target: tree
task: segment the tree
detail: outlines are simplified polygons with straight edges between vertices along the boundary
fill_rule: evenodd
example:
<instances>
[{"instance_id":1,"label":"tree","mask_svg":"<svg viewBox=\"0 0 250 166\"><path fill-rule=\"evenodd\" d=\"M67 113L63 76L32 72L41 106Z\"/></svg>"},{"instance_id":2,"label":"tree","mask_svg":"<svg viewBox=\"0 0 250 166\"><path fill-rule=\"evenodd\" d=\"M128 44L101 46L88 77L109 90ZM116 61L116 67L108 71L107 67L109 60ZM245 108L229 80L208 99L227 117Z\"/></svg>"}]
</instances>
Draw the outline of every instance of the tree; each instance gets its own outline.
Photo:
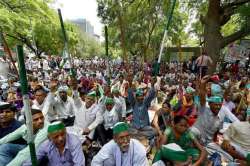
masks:
<instances>
[{"instance_id":1,"label":"tree","mask_svg":"<svg viewBox=\"0 0 250 166\"><path fill-rule=\"evenodd\" d=\"M122 1L102 0L98 0L98 14L101 18L104 24L107 24L109 28L109 34L110 44L116 53L116 50L122 47L123 53L123 57L126 55L124 49L131 56L135 56L135 55L143 57L145 59L154 58L158 55L160 44L166 23L166 16L168 12L170 5L169 1L149 0L128 0ZM176 10L174 18L171 25L172 29L171 29L168 37L169 41L173 44L178 44L182 37L186 39L184 31L185 24L187 20L187 15L179 10ZM177 3L177 8L179 9L179 3Z\"/></svg>"},{"instance_id":2,"label":"tree","mask_svg":"<svg viewBox=\"0 0 250 166\"><path fill-rule=\"evenodd\" d=\"M250 34L250 0L209 0L207 1L203 1L198 3L194 3L191 5L191 9L196 9L198 14L200 15L200 21L203 27L204 49L208 55L212 57L212 59L216 62L219 61L220 55L220 50L229 44L246 36ZM215 69L215 63L214 66L210 69Z\"/></svg>"},{"instance_id":3,"label":"tree","mask_svg":"<svg viewBox=\"0 0 250 166\"><path fill-rule=\"evenodd\" d=\"M53 1L49 0L14 0L10 1L4 0L0 0L0 32L3 32L7 37L7 41L11 47L15 46L18 43L22 43L28 48L36 55L40 57L42 53L54 55L61 55L64 47L64 42L57 12L49 7L49 4ZM70 53L74 56L76 55L80 56L84 53L77 52L81 46L85 44L93 47L93 49L85 49L85 54L96 53L97 56L99 52L95 50L100 50L101 45L99 45L93 40L85 40L86 36L82 35L76 25L72 24L71 22L65 21L65 27L69 42L68 44ZM84 41L86 43L80 43Z\"/></svg>"}]
</instances>

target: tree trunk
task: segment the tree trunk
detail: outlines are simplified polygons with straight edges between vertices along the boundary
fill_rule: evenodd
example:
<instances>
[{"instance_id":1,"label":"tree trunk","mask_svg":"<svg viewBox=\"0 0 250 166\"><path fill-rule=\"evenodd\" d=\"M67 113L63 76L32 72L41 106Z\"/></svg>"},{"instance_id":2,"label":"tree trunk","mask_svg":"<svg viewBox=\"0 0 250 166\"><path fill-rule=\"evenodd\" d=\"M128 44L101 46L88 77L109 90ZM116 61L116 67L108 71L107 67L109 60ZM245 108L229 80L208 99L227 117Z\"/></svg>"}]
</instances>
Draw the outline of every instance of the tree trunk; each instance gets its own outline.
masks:
<instances>
[{"instance_id":1,"label":"tree trunk","mask_svg":"<svg viewBox=\"0 0 250 166\"><path fill-rule=\"evenodd\" d=\"M220 56L221 43L223 39L223 38L220 31L221 27L220 22L220 13L221 9L220 4L220 0L209 0L208 12L203 21L204 25L204 48L206 53L212 58L213 62L212 67L211 65L209 69L209 73L210 73L214 72L216 68L216 64L219 60Z\"/></svg>"},{"instance_id":2,"label":"tree trunk","mask_svg":"<svg viewBox=\"0 0 250 166\"><path fill-rule=\"evenodd\" d=\"M118 20L121 36L120 34L121 45L123 53L123 61L128 61L127 54L126 46L125 41L125 33L123 20L122 15L124 13L120 12L123 10L122 7L121 7L119 2L117 0L117 3L119 7L118 9L120 10L116 12L118 12Z\"/></svg>"}]
</instances>

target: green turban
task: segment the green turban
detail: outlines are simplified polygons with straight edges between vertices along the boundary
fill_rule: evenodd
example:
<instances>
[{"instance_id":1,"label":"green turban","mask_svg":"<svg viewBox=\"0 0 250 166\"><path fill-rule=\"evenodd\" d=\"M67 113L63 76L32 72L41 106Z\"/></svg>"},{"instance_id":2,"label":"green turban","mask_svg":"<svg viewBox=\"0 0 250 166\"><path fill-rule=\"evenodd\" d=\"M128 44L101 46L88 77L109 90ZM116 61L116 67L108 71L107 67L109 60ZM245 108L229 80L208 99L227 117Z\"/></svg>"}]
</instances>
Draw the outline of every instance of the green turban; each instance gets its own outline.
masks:
<instances>
[{"instance_id":1,"label":"green turban","mask_svg":"<svg viewBox=\"0 0 250 166\"><path fill-rule=\"evenodd\" d=\"M196 90L191 87L187 87L186 89L186 93L189 94L191 94L195 92L195 91Z\"/></svg>"},{"instance_id":2,"label":"green turban","mask_svg":"<svg viewBox=\"0 0 250 166\"><path fill-rule=\"evenodd\" d=\"M111 98L107 97L105 101L105 104L108 105L113 105L114 103L114 102L113 98Z\"/></svg>"},{"instance_id":3,"label":"green turban","mask_svg":"<svg viewBox=\"0 0 250 166\"><path fill-rule=\"evenodd\" d=\"M48 133L53 133L63 129L65 129L65 125L60 121L56 121L54 122L50 124L49 123L48 129Z\"/></svg>"},{"instance_id":4,"label":"green turban","mask_svg":"<svg viewBox=\"0 0 250 166\"><path fill-rule=\"evenodd\" d=\"M129 127L127 123L123 122L119 122L115 124L113 128L113 134L115 135L116 134L120 134L122 132L128 131Z\"/></svg>"},{"instance_id":5,"label":"green turban","mask_svg":"<svg viewBox=\"0 0 250 166\"><path fill-rule=\"evenodd\" d=\"M143 89L139 88L137 89L136 90L136 96L143 96L144 92L143 94Z\"/></svg>"},{"instance_id":6,"label":"green turban","mask_svg":"<svg viewBox=\"0 0 250 166\"><path fill-rule=\"evenodd\" d=\"M87 95L87 97L91 97L95 98L97 96L96 91L91 91L93 92L89 92Z\"/></svg>"},{"instance_id":7,"label":"green turban","mask_svg":"<svg viewBox=\"0 0 250 166\"><path fill-rule=\"evenodd\" d=\"M208 98L207 101L213 103L222 103L223 102L223 98L219 96L212 96Z\"/></svg>"},{"instance_id":8,"label":"green turban","mask_svg":"<svg viewBox=\"0 0 250 166\"><path fill-rule=\"evenodd\" d=\"M117 88L113 88L112 91L112 93L119 93L119 89Z\"/></svg>"},{"instance_id":9,"label":"green turban","mask_svg":"<svg viewBox=\"0 0 250 166\"><path fill-rule=\"evenodd\" d=\"M247 110L247 117L250 117L250 107L248 107Z\"/></svg>"}]
</instances>

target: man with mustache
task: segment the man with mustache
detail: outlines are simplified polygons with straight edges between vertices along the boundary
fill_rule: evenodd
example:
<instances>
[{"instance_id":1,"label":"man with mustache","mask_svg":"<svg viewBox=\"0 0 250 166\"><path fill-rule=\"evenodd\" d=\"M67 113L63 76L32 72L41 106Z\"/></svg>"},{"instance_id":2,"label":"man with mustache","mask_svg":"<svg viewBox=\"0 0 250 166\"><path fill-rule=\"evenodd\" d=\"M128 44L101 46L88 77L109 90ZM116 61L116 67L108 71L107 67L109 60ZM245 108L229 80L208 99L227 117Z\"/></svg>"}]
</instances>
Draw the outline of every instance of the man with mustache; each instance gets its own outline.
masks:
<instances>
[{"instance_id":1,"label":"man with mustache","mask_svg":"<svg viewBox=\"0 0 250 166\"><path fill-rule=\"evenodd\" d=\"M85 166L85 160L80 140L75 135L69 134L66 131L65 125L61 122L60 121L56 121L52 123L51 123L48 128L48 138L50 138L43 143L42 143L37 150L37 159L39 164L42 165L41 162L42 160L43 162L45 158L48 160L48 165L51 166ZM31 162L27 160L27 162L22 165L24 166L32 166Z\"/></svg>"},{"instance_id":2,"label":"man with mustache","mask_svg":"<svg viewBox=\"0 0 250 166\"><path fill-rule=\"evenodd\" d=\"M112 140L103 146L102 148L98 153L93 159L91 165L94 166L133 166L144 166L148 165L148 163L146 155L146 150L144 146L137 140L133 139L130 138L130 135L128 131L129 127L127 126L129 125L124 122L117 122L113 128L113 140Z\"/></svg>"},{"instance_id":3,"label":"man with mustache","mask_svg":"<svg viewBox=\"0 0 250 166\"><path fill-rule=\"evenodd\" d=\"M22 165L22 163L30 157L29 147L28 147L26 142L28 138L27 133L27 128L26 124L25 124L20 127L11 133L0 139L0 166L18 166ZM42 111L38 109L32 108L31 111L32 117L32 121L34 137L34 142L35 146L38 146L47 139L47 123L48 122L44 121L44 117ZM17 141L19 142L16 144L12 142L16 142Z\"/></svg>"}]
</instances>

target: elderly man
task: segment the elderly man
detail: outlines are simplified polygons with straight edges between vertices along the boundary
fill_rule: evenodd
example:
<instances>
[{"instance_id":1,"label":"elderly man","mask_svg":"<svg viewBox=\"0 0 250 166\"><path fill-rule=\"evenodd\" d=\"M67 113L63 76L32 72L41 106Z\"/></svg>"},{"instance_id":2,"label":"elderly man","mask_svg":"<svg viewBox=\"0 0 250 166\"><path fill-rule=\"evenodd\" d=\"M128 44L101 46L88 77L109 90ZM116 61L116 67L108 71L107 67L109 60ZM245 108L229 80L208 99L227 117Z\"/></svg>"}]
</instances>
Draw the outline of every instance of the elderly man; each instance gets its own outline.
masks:
<instances>
[{"instance_id":1,"label":"elderly man","mask_svg":"<svg viewBox=\"0 0 250 166\"><path fill-rule=\"evenodd\" d=\"M45 160L42 159L48 159L48 165L51 166L85 166L85 160L80 140L74 135L68 134L65 127L63 123L59 121L54 121L56 122L51 123L48 128L48 137L49 139L42 143L39 147L37 151L37 155L38 163ZM30 161L23 163L23 166L32 166L31 162Z\"/></svg>"},{"instance_id":2,"label":"elderly man","mask_svg":"<svg viewBox=\"0 0 250 166\"><path fill-rule=\"evenodd\" d=\"M7 166L5 165L12 166L19 166L30 156L29 152L29 148L26 143L27 139L27 126L24 124L13 132L0 139L0 165L3 166ZM44 124L44 117L41 110L36 109L32 109L31 112L32 116L33 132L35 137L34 142L36 147L40 145L43 141L47 139L47 124ZM16 144L12 143L12 142L17 140L23 140L21 144Z\"/></svg>"},{"instance_id":3,"label":"elderly man","mask_svg":"<svg viewBox=\"0 0 250 166\"><path fill-rule=\"evenodd\" d=\"M22 125L21 122L17 121L15 118L16 107L8 103L2 102L0 102L0 139L2 138L8 134L14 131Z\"/></svg>"},{"instance_id":4,"label":"elderly man","mask_svg":"<svg viewBox=\"0 0 250 166\"><path fill-rule=\"evenodd\" d=\"M131 139L129 134L128 129L129 128L127 124L123 122L119 122L114 126L113 131L113 140L112 140L103 146L102 148L98 153L93 159L91 165L94 166L143 166L147 166L148 164L145 147L138 141L134 139Z\"/></svg>"}]
</instances>

